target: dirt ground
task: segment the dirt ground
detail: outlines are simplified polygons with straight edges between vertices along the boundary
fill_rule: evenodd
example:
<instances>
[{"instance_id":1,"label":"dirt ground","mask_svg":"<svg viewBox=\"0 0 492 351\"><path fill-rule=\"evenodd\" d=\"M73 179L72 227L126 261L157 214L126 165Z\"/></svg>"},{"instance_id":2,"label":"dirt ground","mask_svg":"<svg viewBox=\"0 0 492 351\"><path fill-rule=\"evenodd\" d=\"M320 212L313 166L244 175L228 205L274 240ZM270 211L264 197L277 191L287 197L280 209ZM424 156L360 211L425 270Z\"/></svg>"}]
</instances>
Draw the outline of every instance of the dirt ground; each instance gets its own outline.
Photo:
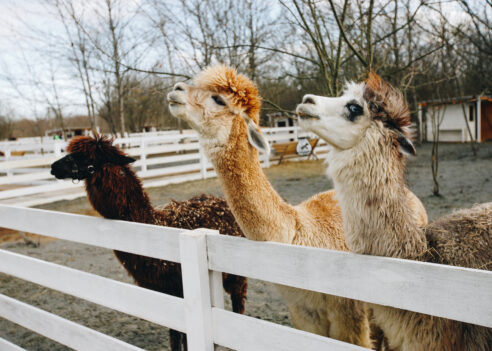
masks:
<instances>
[{"instance_id":1,"label":"dirt ground","mask_svg":"<svg viewBox=\"0 0 492 351\"><path fill-rule=\"evenodd\" d=\"M476 203L492 201L492 144L481 144L477 157L471 156L470 145L446 144L440 147L439 179L442 197L432 196L432 181L430 165L430 145L418 146L418 156L409 161L406 179L410 188L423 202L431 220L458 208L469 207ZM167 329L127 315L5 275L0 273L0 293L10 296L149 350L166 350L168 346ZM27 244L16 232L0 229L1 248L126 282L132 282L109 250L58 240L50 241L42 240L37 247L38 237L30 236ZM332 188L332 183L324 174L325 164L315 161L287 163L266 170L267 176L278 191L289 203L296 204L317 193ZM250 280L246 314L285 325L290 325L287 308L272 285L256 280ZM208 179L163 187L148 189L152 202L157 206L167 203L171 199L184 200L200 193L222 194L217 179ZM30 350L63 350L67 348L0 318L0 336ZM71 201L64 201L41 206L46 209L85 214L95 214L85 197ZM226 304L230 309L230 303L226 298Z\"/></svg>"}]
</instances>

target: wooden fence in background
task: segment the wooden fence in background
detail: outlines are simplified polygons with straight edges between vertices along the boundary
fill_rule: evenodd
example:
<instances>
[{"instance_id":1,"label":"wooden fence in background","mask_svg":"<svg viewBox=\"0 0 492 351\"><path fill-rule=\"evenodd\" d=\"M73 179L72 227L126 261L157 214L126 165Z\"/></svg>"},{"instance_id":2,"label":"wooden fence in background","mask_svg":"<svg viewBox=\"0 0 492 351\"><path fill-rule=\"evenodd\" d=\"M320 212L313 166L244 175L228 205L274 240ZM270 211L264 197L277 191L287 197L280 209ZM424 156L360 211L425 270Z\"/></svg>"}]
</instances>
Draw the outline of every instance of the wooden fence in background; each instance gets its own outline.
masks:
<instances>
[{"instance_id":1,"label":"wooden fence in background","mask_svg":"<svg viewBox=\"0 0 492 351\"><path fill-rule=\"evenodd\" d=\"M83 183L74 184L69 180L57 180L50 173L49 165L64 155L67 142L49 140L37 143L0 142L0 150L9 155L0 160L0 189L4 188L0 193L0 202L10 199L6 204L32 206L55 201L72 199L84 195ZM138 176L144 179L144 187L163 186L172 183L178 183L192 180L203 179L216 176L212 166L201 149L196 133L187 130L183 134L175 133L147 133L115 139L114 143L124 148L125 152L138 160L132 165L137 171ZM280 143L298 140L298 127L286 127L284 128L266 128L262 129L270 143ZM320 143L316 150L317 156L322 158L328 150L326 144ZM267 157L263 155L262 160L263 167L270 167L270 159L276 156L272 154ZM13 151L26 150L30 152L22 156L11 156ZM41 193L42 197L28 198Z\"/></svg>"}]
</instances>

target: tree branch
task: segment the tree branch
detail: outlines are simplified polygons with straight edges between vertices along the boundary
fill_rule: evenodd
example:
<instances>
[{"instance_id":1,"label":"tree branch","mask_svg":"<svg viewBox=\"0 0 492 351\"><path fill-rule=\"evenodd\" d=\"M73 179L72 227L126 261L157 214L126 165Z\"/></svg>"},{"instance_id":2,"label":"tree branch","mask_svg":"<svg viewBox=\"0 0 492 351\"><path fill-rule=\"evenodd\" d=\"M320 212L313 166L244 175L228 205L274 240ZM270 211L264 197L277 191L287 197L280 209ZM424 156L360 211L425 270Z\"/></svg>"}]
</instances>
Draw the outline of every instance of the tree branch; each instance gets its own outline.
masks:
<instances>
[{"instance_id":1,"label":"tree branch","mask_svg":"<svg viewBox=\"0 0 492 351\"><path fill-rule=\"evenodd\" d=\"M364 66L364 67L368 67L368 63L364 59L357 51L352 44L348 39L345 32L344 27L340 20L340 19L337 14L333 3L333 0L329 0L330 5L341 34L345 42L348 46L350 49Z\"/></svg>"}]
</instances>

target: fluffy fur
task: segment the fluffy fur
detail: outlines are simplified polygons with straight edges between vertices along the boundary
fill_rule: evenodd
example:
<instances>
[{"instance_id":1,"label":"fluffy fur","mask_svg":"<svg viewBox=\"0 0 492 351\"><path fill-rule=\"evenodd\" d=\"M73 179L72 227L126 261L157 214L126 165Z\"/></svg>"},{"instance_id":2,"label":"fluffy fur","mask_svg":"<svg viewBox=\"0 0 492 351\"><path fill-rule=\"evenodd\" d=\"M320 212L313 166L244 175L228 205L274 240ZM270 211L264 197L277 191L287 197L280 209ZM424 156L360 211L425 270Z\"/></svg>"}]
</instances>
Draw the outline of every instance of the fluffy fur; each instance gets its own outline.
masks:
<instances>
[{"instance_id":1,"label":"fluffy fur","mask_svg":"<svg viewBox=\"0 0 492 351\"><path fill-rule=\"evenodd\" d=\"M262 170L259 160L258 151L248 142L248 133L255 128L247 129L248 118L255 122L259 121L260 99L253 83L230 68L220 66L206 69L195 80L195 86L178 85L168 96L173 114L190 122L200 135L200 142L215 168L229 204L240 226L247 238L260 241L270 241L347 251L343 235L341 212L336 200L334 191L329 191L315 196L296 206L286 203L272 187ZM371 347L367 314L363 303L328 295L282 286L278 289L288 304L294 326L300 329L367 347ZM214 105L212 99L216 93L226 102L226 106L220 107Z\"/></svg>"},{"instance_id":2,"label":"fluffy fur","mask_svg":"<svg viewBox=\"0 0 492 351\"><path fill-rule=\"evenodd\" d=\"M389 128L396 128L408 135L407 128L411 123L409 110L402 93L387 83L379 76L373 72L370 72L363 89L363 96L369 106L371 113L371 118L374 120L379 120L386 124Z\"/></svg>"},{"instance_id":3,"label":"fluffy fur","mask_svg":"<svg viewBox=\"0 0 492 351\"><path fill-rule=\"evenodd\" d=\"M114 146L110 140L103 136L95 138L87 137L74 138L68 147L68 153L82 152L96 167L96 172L85 181L88 197L93 207L105 218L131 221L164 226L188 229L206 228L218 230L222 234L237 236L243 236L225 200L209 195L196 196L185 202L172 201L161 209L154 209L147 194L143 189L141 181L128 165L118 165L118 160L126 156L121 150ZM180 264L119 251L115 251L115 255L127 271L135 280L138 285L153 290L179 297L183 297L183 291ZM223 285L225 290L231 297L234 312L243 313L247 289L247 278L223 273ZM182 345L186 349L186 334L170 330L171 350L180 350Z\"/></svg>"},{"instance_id":4,"label":"fluffy fur","mask_svg":"<svg viewBox=\"0 0 492 351\"><path fill-rule=\"evenodd\" d=\"M364 87L364 97L369 108L371 123L355 146L346 150L334 149L329 158L329 173L334 180L343 216L345 234L350 250L358 253L419 260L473 268L490 269L492 253L492 202L461 211L439 219L425 227L421 226L409 202L404 180L405 159L400 150L399 132L403 132L410 122L407 106L400 93L372 73ZM382 327L392 349L402 351L442 350L448 351L461 350L487 351L492 349L492 330L483 327L377 305L373 305L374 317L378 325Z\"/></svg>"},{"instance_id":5,"label":"fluffy fur","mask_svg":"<svg viewBox=\"0 0 492 351\"><path fill-rule=\"evenodd\" d=\"M463 209L440 218L436 220L424 228L424 232L427 240L432 262L451 265L456 265L471 268L486 270L492 270L492 203L486 203L477 205L470 209ZM479 254L478 258L474 253Z\"/></svg>"},{"instance_id":6,"label":"fluffy fur","mask_svg":"<svg viewBox=\"0 0 492 351\"><path fill-rule=\"evenodd\" d=\"M194 80L196 86L200 87L201 89L222 94L228 98L232 105L237 107L248 115L255 123L259 124L259 114L261 107L261 100L256 85L243 75L239 75L234 69L223 65L210 67L201 72Z\"/></svg>"}]
</instances>

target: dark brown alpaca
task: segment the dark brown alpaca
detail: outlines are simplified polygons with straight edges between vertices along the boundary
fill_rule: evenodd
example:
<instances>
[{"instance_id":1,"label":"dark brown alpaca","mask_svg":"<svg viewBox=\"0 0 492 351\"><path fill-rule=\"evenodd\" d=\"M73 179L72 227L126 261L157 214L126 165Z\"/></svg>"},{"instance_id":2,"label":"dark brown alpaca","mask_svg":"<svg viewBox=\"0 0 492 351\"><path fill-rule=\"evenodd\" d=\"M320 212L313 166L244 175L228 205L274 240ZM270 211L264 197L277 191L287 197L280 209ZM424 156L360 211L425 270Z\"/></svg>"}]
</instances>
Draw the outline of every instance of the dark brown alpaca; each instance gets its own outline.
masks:
<instances>
[{"instance_id":1,"label":"dark brown alpaca","mask_svg":"<svg viewBox=\"0 0 492 351\"><path fill-rule=\"evenodd\" d=\"M84 179L89 200L96 211L106 218L188 229L207 228L218 230L222 235L243 236L225 200L209 195L201 195L184 202L173 201L160 210L154 209L147 194L143 189L141 181L128 164L135 161L113 145L111 140L103 136L94 137L79 137L72 140L67 149L69 154L53 164L51 173L60 178ZM180 264L114 250L115 255L139 286L183 298L183 290ZM247 278L223 273L223 288L231 296L233 312L243 313L247 289ZM181 350L181 344L186 351L186 335L177 331L171 330L170 335L171 350Z\"/></svg>"}]
</instances>

